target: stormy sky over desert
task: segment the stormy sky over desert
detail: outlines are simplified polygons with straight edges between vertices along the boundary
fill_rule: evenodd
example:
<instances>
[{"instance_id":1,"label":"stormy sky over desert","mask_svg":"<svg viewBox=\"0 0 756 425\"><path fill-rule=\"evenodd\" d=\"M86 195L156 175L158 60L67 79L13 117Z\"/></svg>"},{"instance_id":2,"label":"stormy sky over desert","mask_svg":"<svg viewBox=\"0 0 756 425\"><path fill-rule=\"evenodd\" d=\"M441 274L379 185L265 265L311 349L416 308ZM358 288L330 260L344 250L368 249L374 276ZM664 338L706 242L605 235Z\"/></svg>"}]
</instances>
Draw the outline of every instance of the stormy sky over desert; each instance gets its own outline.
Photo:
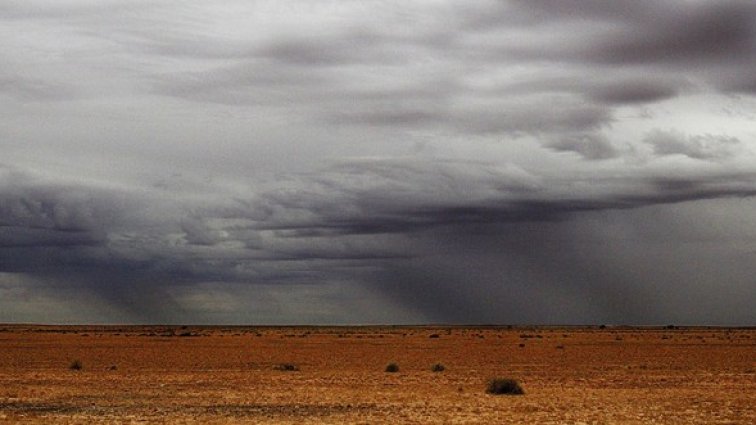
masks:
<instances>
[{"instance_id":1,"label":"stormy sky over desert","mask_svg":"<svg viewBox=\"0 0 756 425\"><path fill-rule=\"evenodd\" d=\"M258 1L13 0L0 2L0 322L91 323L336 324L399 323L675 324L756 325L756 25L756 3L747 1L429 1L407 2Z\"/></svg>"}]
</instances>

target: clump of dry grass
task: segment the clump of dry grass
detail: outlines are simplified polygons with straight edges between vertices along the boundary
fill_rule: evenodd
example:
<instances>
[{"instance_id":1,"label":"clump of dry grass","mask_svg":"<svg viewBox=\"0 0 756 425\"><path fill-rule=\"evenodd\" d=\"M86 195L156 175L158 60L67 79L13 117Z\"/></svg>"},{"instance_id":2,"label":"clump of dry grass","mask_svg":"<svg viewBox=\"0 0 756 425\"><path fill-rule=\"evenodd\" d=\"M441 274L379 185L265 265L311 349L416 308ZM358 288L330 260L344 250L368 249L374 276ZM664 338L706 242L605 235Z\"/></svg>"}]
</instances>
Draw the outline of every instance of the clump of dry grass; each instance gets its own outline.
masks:
<instances>
[{"instance_id":1,"label":"clump of dry grass","mask_svg":"<svg viewBox=\"0 0 756 425\"><path fill-rule=\"evenodd\" d=\"M513 379L507 378L493 378L489 380L486 388L486 392L490 394L499 395L503 394L506 395L520 395L524 394L524 391L517 381Z\"/></svg>"},{"instance_id":2,"label":"clump of dry grass","mask_svg":"<svg viewBox=\"0 0 756 425\"><path fill-rule=\"evenodd\" d=\"M276 370L283 371L298 371L299 369L297 365L290 363L284 363L274 366L275 371Z\"/></svg>"}]
</instances>

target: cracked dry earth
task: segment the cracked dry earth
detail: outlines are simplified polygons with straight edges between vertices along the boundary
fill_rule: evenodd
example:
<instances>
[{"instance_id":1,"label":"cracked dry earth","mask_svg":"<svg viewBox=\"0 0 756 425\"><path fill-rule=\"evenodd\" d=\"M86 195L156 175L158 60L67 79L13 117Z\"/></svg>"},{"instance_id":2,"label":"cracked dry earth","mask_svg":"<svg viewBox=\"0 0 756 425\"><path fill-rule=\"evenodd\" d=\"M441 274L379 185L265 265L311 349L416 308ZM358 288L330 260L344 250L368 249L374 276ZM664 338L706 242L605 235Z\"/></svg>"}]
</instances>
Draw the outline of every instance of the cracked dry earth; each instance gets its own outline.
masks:
<instances>
[{"instance_id":1,"label":"cracked dry earth","mask_svg":"<svg viewBox=\"0 0 756 425\"><path fill-rule=\"evenodd\" d=\"M81 327L0 325L0 423L365 423L490 423L756 424L756 329L692 328L571 328L355 327L348 328L288 327ZM515 377L527 393L520 396L495 396L484 393L488 377ZM397 362L399 373L383 372L388 362ZM447 369L434 374L430 367L441 362ZM295 364L297 371L280 370L283 363ZM76 359L83 365L79 371L69 368Z\"/></svg>"}]
</instances>

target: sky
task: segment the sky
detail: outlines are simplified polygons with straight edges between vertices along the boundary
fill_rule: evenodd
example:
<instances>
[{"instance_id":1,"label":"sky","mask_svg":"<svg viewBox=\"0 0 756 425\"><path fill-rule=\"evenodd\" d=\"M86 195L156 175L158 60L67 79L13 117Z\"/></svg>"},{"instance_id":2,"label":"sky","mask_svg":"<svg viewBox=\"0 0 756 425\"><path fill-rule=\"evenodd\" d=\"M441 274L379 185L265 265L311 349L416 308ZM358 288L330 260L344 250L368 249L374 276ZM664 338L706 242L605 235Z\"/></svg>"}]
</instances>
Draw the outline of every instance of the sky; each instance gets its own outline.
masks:
<instances>
[{"instance_id":1,"label":"sky","mask_svg":"<svg viewBox=\"0 0 756 425\"><path fill-rule=\"evenodd\" d=\"M0 322L77 323L326 324L486 323L491 324L671 324L756 325L756 14L756 3L748 1L543 0L501 1L271 1L7 0L0 2Z\"/></svg>"}]
</instances>

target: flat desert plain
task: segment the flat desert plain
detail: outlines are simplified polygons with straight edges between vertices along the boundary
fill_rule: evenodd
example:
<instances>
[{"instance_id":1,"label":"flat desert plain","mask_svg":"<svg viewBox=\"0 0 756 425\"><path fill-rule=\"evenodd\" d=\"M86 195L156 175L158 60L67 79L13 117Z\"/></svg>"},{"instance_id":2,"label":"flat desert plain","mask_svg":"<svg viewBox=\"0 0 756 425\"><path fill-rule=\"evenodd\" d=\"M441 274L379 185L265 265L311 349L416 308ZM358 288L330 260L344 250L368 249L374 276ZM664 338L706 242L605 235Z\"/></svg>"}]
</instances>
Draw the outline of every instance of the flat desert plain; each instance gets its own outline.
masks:
<instances>
[{"instance_id":1,"label":"flat desert plain","mask_svg":"<svg viewBox=\"0 0 756 425\"><path fill-rule=\"evenodd\" d=\"M503 327L314 327L48 326L0 325L0 423L367 423L607 423L756 424L756 328ZM524 387L525 395L492 395L485 393L486 381L493 377L513 377ZM397 373L384 371L391 361L400 367ZM430 371L436 362L446 366L442 372Z\"/></svg>"}]
</instances>

